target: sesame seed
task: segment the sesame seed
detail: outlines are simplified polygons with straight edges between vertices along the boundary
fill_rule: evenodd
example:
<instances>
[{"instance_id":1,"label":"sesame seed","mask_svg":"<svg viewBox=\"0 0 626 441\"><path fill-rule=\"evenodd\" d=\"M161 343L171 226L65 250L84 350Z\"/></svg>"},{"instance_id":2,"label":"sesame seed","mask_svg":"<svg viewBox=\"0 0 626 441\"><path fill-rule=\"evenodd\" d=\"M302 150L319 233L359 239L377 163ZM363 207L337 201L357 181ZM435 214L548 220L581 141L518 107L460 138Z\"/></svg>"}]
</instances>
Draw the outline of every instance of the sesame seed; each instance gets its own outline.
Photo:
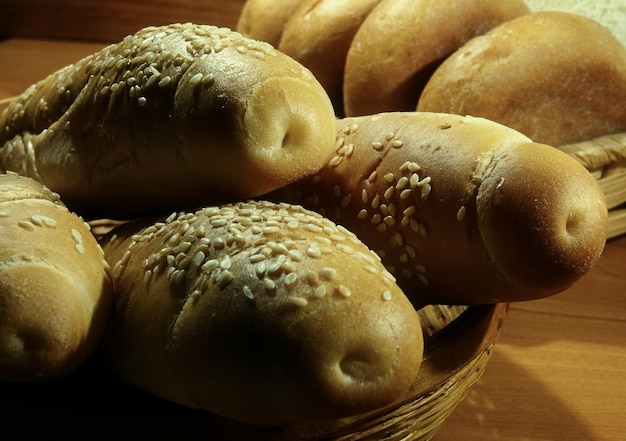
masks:
<instances>
[{"instance_id":1,"label":"sesame seed","mask_svg":"<svg viewBox=\"0 0 626 441\"><path fill-rule=\"evenodd\" d=\"M230 271L226 270L220 272L216 280L218 285L222 288L226 286L234 280L234 276L233 275Z\"/></svg>"},{"instance_id":2,"label":"sesame seed","mask_svg":"<svg viewBox=\"0 0 626 441\"><path fill-rule=\"evenodd\" d=\"M273 280L268 278L264 278L263 281L263 285L264 289L268 291L272 291L276 289L276 284Z\"/></svg>"},{"instance_id":3,"label":"sesame seed","mask_svg":"<svg viewBox=\"0 0 626 441\"><path fill-rule=\"evenodd\" d=\"M192 243L188 241L185 241L181 242L172 249L173 254L183 253L187 251L191 248Z\"/></svg>"},{"instance_id":4,"label":"sesame seed","mask_svg":"<svg viewBox=\"0 0 626 441\"><path fill-rule=\"evenodd\" d=\"M315 224L310 223L306 225L306 228L310 231L315 233L319 233L323 231L323 229Z\"/></svg>"},{"instance_id":5,"label":"sesame seed","mask_svg":"<svg viewBox=\"0 0 626 441\"><path fill-rule=\"evenodd\" d=\"M85 252L85 248L83 244L81 243L77 243L75 246L76 251L80 254L84 254Z\"/></svg>"},{"instance_id":6,"label":"sesame seed","mask_svg":"<svg viewBox=\"0 0 626 441\"><path fill-rule=\"evenodd\" d=\"M309 302L305 299L301 297L294 296L290 296L289 299L290 303L298 307L305 307L308 303Z\"/></svg>"},{"instance_id":7,"label":"sesame seed","mask_svg":"<svg viewBox=\"0 0 626 441\"><path fill-rule=\"evenodd\" d=\"M382 215L377 213L378 214L375 214L371 217L370 222L373 224L379 224L382 220Z\"/></svg>"},{"instance_id":8,"label":"sesame seed","mask_svg":"<svg viewBox=\"0 0 626 441\"><path fill-rule=\"evenodd\" d=\"M253 300L255 296L254 295L253 291L246 285L243 285L242 290L243 293L245 297L251 300Z\"/></svg>"},{"instance_id":9,"label":"sesame seed","mask_svg":"<svg viewBox=\"0 0 626 441\"><path fill-rule=\"evenodd\" d=\"M465 217L466 212L466 208L465 206L461 206L457 212L456 217L458 221L462 221Z\"/></svg>"},{"instance_id":10,"label":"sesame seed","mask_svg":"<svg viewBox=\"0 0 626 441\"><path fill-rule=\"evenodd\" d=\"M293 272L291 272L285 276L284 283L287 286L293 285L297 280L298 278L297 273Z\"/></svg>"},{"instance_id":11,"label":"sesame seed","mask_svg":"<svg viewBox=\"0 0 626 441\"><path fill-rule=\"evenodd\" d=\"M321 286L317 286L314 290L313 295L315 298L321 298L325 296L327 292L327 290L326 286L322 285L319 285Z\"/></svg>"},{"instance_id":12,"label":"sesame seed","mask_svg":"<svg viewBox=\"0 0 626 441\"><path fill-rule=\"evenodd\" d=\"M385 136L385 138L387 141L391 141L394 137L396 135L392 132L388 132Z\"/></svg>"},{"instance_id":13,"label":"sesame seed","mask_svg":"<svg viewBox=\"0 0 626 441\"><path fill-rule=\"evenodd\" d=\"M209 272L214 270L218 268L219 266L219 261L215 259L211 259L206 262L201 266L201 270L204 272Z\"/></svg>"},{"instance_id":14,"label":"sesame seed","mask_svg":"<svg viewBox=\"0 0 626 441\"><path fill-rule=\"evenodd\" d=\"M189 82L191 86L196 86L201 83L201 82L203 78L203 74L200 72L198 73L197 73L190 78Z\"/></svg>"},{"instance_id":15,"label":"sesame seed","mask_svg":"<svg viewBox=\"0 0 626 441\"><path fill-rule=\"evenodd\" d=\"M325 267L327 268L322 269L320 273L320 277L326 280L330 281L334 280L337 276L337 271L333 268Z\"/></svg>"},{"instance_id":16,"label":"sesame seed","mask_svg":"<svg viewBox=\"0 0 626 441\"><path fill-rule=\"evenodd\" d=\"M395 148L399 148L403 146L403 142L400 140L395 140L392 142L392 146Z\"/></svg>"},{"instance_id":17,"label":"sesame seed","mask_svg":"<svg viewBox=\"0 0 626 441\"><path fill-rule=\"evenodd\" d=\"M22 228L30 231L34 230L34 226L30 221L20 220L16 223Z\"/></svg>"},{"instance_id":18,"label":"sesame seed","mask_svg":"<svg viewBox=\"0 0 626 441\"><path fill-rule=\"evenodd\" d=\"M159 88L160 87L164 87L168 86L171 82L171 80L172 80L170 76L164 76L163 79L162 77L158 83Z\"/></svg>"},{"instance_id":19,"label":"sesame seed","mask_svg":"<svg viewBox=\"0 0 626 441\"><path fill-rule=\"evenodd\" d=\"M388 290L382 294L382 299L385 301L390 301L392 299L392 295L390 291Z\"/></svg>"},{"instance_id":20,"label":"sesame seed","mask_svg":"<svg viewBox=\"0 0 626 441\"><path fill-rule=\"evenodd\" d=\"M389 186L384 193L384 198L388 200L392 198L394 194L395 190L395 187L393 186Z\"/></svg>"},{"instance_id":21,"label":"sesame seed","mask_svg":"<svg viewBox=\"0 0 626 441\"><path fill-rule=\"evenodd\" d=\"M406 245L406 247L405 248L409 257L414 258L416 257L416 252L415 248L411 245Z\"/></svg>"},{"instance_id":22,"label":"sesame seed","mask_svg":"<svg viewBox=\"0 0 626 441\"><path fill-rule=\"evenodd\" d=\"M389 226L392 226L396 224L396 221L394 217L392 216L387 216L383 218L383 222Z\"/></svg>"},{"instance_id":23,"label":"sesame seed","mask_svg":"<svg viewBox=\"0 0 626 441\"><path fill-rule=\"evenodd\" d=\"M350 203L353 195L349 194L343 198L342 199L340 203L341 207L346 208Z\"/></svg>"},{"instance_id":24,"label":"sesame seed","mask_svg":"<svg viewBox=\"0 0 626 441\"><path fill-rule=\"evenodd\" d=\"M396 184L396 188L397 190L401 190L405 188L409 183L409 177L408 179L405 175L398 180Z\"/></svg>"},{"instance_id":25,"label":"sesame seed","mask_svg":"<svg viewBox=\"0 0 626 441\"><path fill-rule=\"evenodd\" d=\"M377 170L375 170L368 176L367 181L367 182L371 184L372 183L376 180L378 174Z\"/></svg>"},{"instance_id":26,"label":"sesame seed","mask_svg":"<svg viewBox=\"0 0 626 441\"><path fill-rule=\"evenodd\" d=\"M380 196L377 192L376 197L375 195L373 200L372 198L372 204L371 204L374 209L378 208L378 207L380 203Z\"/></svg>"},{"instance_id":27,"label":"sesame seed","mask_svg":"<svg viewBox=\"0 0 626 441\"><path fill-rule=\"evenodd\" d=\"M426 199L430 193L432 189L432 188L430 184L425 184L427 185L422 186L421 191L421 197L422 199Z\"/></svg>"},{"instance_id":28,"label":"sesame seed","mask_svg":"<svg viewBox=\"0 0 626 441\"><path fill-rule=\"evenodd\" d=\"M403 211L403 215L409 217L413 215L417 211L417 207L414 205L412 205L408 207Z\"/></svg>"},{"instance_id":29,"label":"sesame seed","mask_svg":"<svg viewBox=\"0 0 626 441\"><path fill-rule=\"evenodd\" d=\"M393 237L395 244L402 246L404 243L404 237L401 232L396 232Z\"/></svg>"},{"instance_id":30,"label":"sesame seed","mask_svg":"<svg viewBox=\"0 0 626 441\"><path fill-rule=\"evenodd\" d=\"M320 282L318 273L314 271L310 270L308 270L305 275L307 282L310 286L318 286Z\"/></svg>"},{"instance_id":31,"label":"sesame seed","mask_svg":"<svg viewBox=\"0 0 626 441\"><path fill-rule=\"evenodd\" d=\"M337 288L338 293L343 297L346 298L350 297L352 294L350 290L350 289L343 285L339 285Z\"/></svg>"},{"instance_id":32,"label":"sesame seed","mask_svg":"<svg viewBox=\"0 0 626 441\"><path fill-rule=\"evenodd\" d=\"M194 258L193 262L195 266L201 266L204 261L206 257L205 253L201 251L197 252Z\"/></svg>"},{"instance_id":33,"label":"sesame seed","mask_svg":"<svg viewBox=\"0 0 626 441\"><path fill-rule=\"evenodd\" d=\"M501 189L504 184L505 180L505 178L503 177L501 177L498 182L496 186L496 189Z\"/></svg>"},{"instance_id":34,"label":"sesame seed","mask_svg":"<svg viewBox=\"0 0 626 441\"><path fill-rule=\"evenodd\" d=\"M383 177L386 182L389 183L393 182L395 179L395 177L393 173L388 173L383 176Z\"/></svg>"},{"instance_id":35,"label":"sesame seed","mask_svg":"<svg viewBox=\"0 0 626 441\"><path fill-rule=\"evenodd\" d=\"M340 165L343 160L343 156L335 156L329 161L329 165L333 167L336 167Z\"/></svg>"},{"instance_id":36,"label":"sesame seed","mask_svg":"<svg viewBox=\"0 0 626 441\"><path fill-rule=\"evenodd\" d=\"M382 150L383 146L383 143L379 141L375 141L374 143L373 141L371 145L373 149L378 151Z\"/></svg>"},{"instance_id":37,"label":"sesame seed","mask_svg":"<svg viewBox=\"0 0 626 441\"><path fill-rule=\"evenodd\" d=\"M400 198L403 200L405 200L411 196L412 192L412 190L410 189L403 189L400 194Z\"/></svg>"}]
</instances>

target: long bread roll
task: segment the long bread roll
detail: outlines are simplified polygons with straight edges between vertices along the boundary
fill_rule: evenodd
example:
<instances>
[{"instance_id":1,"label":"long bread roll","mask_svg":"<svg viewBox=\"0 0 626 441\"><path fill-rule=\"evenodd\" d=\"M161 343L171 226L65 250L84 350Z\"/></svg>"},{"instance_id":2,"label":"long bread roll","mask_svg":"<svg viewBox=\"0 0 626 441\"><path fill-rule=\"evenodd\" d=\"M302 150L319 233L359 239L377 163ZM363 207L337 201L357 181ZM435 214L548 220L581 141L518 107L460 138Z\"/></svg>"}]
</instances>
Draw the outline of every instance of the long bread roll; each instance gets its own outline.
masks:
<instances>
[{"instance_id":1,"label":"long bread roll","mask_svg":"<svg viewBox=\"0 0 626 441\"><path fill-rule=\"evenodd\" d=\"M381 0L304 0L289 18L284 27L278 47L280 51L290 56L311 70L328 93L337 114L343 115L343 88L344 70L347 54L355 35L363 22L372 10Z\"/></svg>"},{"instance_id":2,"label":"long bread roll","mask_svg":"<svg viewBox=\"0 0 626 441\"><path fill-rule=\"evenodd\" d=\"M241 12L235 29L246 37L266 42L275 47L278 47L283 31L285 25L298 7L305 0L247 0L244 5Z\"/></svg>"},{"instance_id":3,"label":"long bread roll","mask_svg":"<svg viewBox=\"0 0 626 441\"><path fill-rule=\"evenodd\" d=\"M302 204L325 215L349 229L381 256L384 264L397 278L398 283L417 306L429 303L454 303L467 304L534 299L558 293L579 279L598 259L604 247L607 228L607 211L602 193L597 183L584 167L568 155L550 146L533 143L525 136L509 128L484 119L443 114L390 112L371 116L348 118L338 122L336 155L317 175L283 189L268 197Z\"/></svg>"},{"instance_id":4,"label":"long bread roll","mask_svg":"<svg viewBox=\"0 0 626 441\"><path fill-rule=\"evenodd\" d=\"M484 117L516 129L538 142L556 146L583 141L626 130L626 48L608 29L591 19L567 12L544 11L529 14L507 22L468 42L445 60L432 76L424 89L417 106L418 111L443 112Z\"/></svg>"},{"instance_id":5,"label":"long bread roll","mask_svg":"<svg viewBox=\"0 0 626 441\"><path fill-rule=\"evenodd\" d=\"M301 207L265 202L244 202L235 204L209 207L192 212L177 212L165 219L123 225L102 240L104 252L113 269L115 288L115 308L110 345L115 362L124 379L161 398L250 424L295 424L359 413L393 402L412 384L422 359L423 337L417 313L376 256L350 232Z\"/></svg>"},{"instance_id":6,"label":"long bread roll","mask_svg":"<svg viewBox=\"0 0 626 441\"><path fill-rule=\"evenodd\" d=\"M125 217L179 207L255 196L317 171L332 155L334 112L327 94L310 72L300 64L265 43L245 38L232 30L193 24L174 24L169 26L145 28L121 41L58 71L30 88L4 111L0 118L0 169L11 170L35 178L59 194L70 208L99 211L100 216Z\"/></svg>"},{"instance_id":7,"label":"long bread roll","mask_svg":"<svg viewBox=\"0 0 626 441\"><path fill-rule=\"evenodd\" d=\"M31 179L8 173L0 176L0 380L35 382L54 380L71 372L88 357L99 343L107 326L111 307L111 284L102 250L82 219L67 210L56 194Z\"/></svg>"}]
</instances>

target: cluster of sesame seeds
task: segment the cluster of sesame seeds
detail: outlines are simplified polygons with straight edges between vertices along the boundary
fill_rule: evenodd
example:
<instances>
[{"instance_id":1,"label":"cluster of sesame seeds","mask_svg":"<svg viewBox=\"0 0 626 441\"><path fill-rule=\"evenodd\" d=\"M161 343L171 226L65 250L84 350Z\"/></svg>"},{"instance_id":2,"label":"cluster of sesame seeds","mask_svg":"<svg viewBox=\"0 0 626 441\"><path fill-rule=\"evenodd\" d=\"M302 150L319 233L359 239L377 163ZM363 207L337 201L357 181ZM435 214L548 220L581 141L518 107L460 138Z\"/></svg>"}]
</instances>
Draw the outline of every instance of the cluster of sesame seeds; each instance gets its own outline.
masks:
<instances>
[{"instance_id":1,"label":"cluster of sesame seeds","mask_svg":"<svg viewBox=\"0 0 626 441\"><path fill-rule=\"evenodd\" d=\"M376 251L390 273L408 279L416 278L423 285L429 285L426 267L420 260L419 245L419 238L428 236L428 228L420 218L422 203L427 200L432 191L432 177L424 175L421 165L412 159L404 162L396 169L386 168L377 161L373 162L378 166L358 186L348 188L342 183L341 174L355 172L348 161L353 155L355 147L350 137L358 131L360 125L353 120L347 119L344 127L339 131L335 146L335 156L321 172L313 177L303 186L299 186L293 194L295 200L320 213L357 231L365 237L372 237L372 243L381 244L380 240L373 238L370 231L382 234L388 239L384 247L376 247ZM389 131L367 145L383 158L395 150L403 149L405 143L396 133ZM457 218L460 222L465 217L465 206L458 209Z\"/></svg>"},{"instance_id":2,"label":"cluster of sesame seeds","mask_svg":"<svg viewBox=\"0 0 626 441\"><path fill-rule=\"evenodd\" d=\"M195 301L208 291L215 292L224 290L232 285L246 300L254 301L261 295L283 299L293 306L304 307L310 302L326 297L349 298L353 293L349 286L343 284L337 268L310 263L331 254L342 253L361 262L366 271L378 275L390 287L396 279L385 271L378 256L369 250L349 231L318 214L298 206L251 201L236 204L203 208L194 213L174 213L166 219L145 228L132 237L129 245L113 270L113 278L119 278L128 264L136 245L151 242L151 249L158 248L142 261L144 284L148 290L155 277L167 277L171 291ZM391 289L384 289L380 298L386 301L391 300Z\"/></svg>"},{"instance_id":3,"label":"cluster of sesame seeds","mask_svg":"<svg viewBox=\"0 0 626 441\"><path fill-rule=\"evenodd\" d=\"M234 48L239 54L248 54L263 60L267 55L276 53L272 47L265 43L245 38L239 34L228 29L205 25L186 23L166 26L146 28L126 38L119 44L110 46L101 52L89 66L90 74L98 78L97 89L101 95L109 99L114 96L118 96L123 91L140 106L148 105L148 91L155 88L160 89L177 86L183 76L200 56L221 52L226 48ZM195 72L187 81L192 89L199 87L209 87L215 83L215 76L210 72Z\"/></svg>"}]
</instances>

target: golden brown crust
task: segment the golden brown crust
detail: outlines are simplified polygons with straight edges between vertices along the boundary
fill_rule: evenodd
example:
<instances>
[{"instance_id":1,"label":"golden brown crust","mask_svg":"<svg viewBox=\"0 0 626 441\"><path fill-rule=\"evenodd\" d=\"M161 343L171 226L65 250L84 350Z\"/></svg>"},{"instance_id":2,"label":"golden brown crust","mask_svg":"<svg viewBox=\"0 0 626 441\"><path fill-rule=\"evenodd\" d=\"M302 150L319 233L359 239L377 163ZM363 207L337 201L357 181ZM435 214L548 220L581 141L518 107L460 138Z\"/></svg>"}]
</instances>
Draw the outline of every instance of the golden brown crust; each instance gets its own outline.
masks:
<instances>
[{"instance_id":1,"label":"golden brown crust","mask_svg":"<svg viewBox=\"0 0 626 441\"><path fill-rule=\"evenodd\" d=\"M441 114L397 112L364 117L348 118L338 122L336 155L316 176L278 191L271 198L298 203L318 211L351 230L372 249L380 254L385 265L396 277L399 284L416 305L457 303L466 304L526 300L556 294L578 280L599 259L606 238L607 214L603 196L597 183L579 163L566 154L546 145L533 144L527 137L511 129L484 119Z\"/></svg>"},{"instance_id":2,"label":"golden brown crust","mask_svg":"<svg viewBox=\"0 0 626 441\"><path fill-rule=\"evenodd\" d=\"M285 25L298 7L305 0L247 0L242 9L235 29L246 37L266 42L275 47L278 47Z\"/></svg>"},{"instance_id":3,"label":"golden brown crust","mask_svg":"<svg viewBox=\"0 0 626 441\"><path fill-rule=\"evenodd\" d=\"M82 219L68 211L55 194L30 179L12 174L0 174L0 228L2 235L0 246L0 380L35 382L57 379L74 370L88 357L99 343L107 325L111 303L111 285L102 251Z\"/></svg>"},{"instance_id":4,"label":"golden brown crust","mask_svg":"<svg viewBox=\"0 0 626 441\"><path fill-rule=\"evenodd\" d=\"M344 68L349 47L357 31L370 12L382 0L304 0L287 22L283 31L278 49L298 61L311 70L328 93L338 114L343 115L343 88Z\"/></svg>"},{"instance_id":5,"label":"golden brown crust","mask_svg":"<svg viewBox=\"0 0 626 441\"><path fill-rule=\"evenodd\" d=\"M445 61L434 74L424 90L417 107L419 111L444 112L485 117L516 129L538 142L556 146L588 140L600 136L626 130L626 111L623 103L626 99L626 49L607 29L590 19L566 12L545 11L533 13L508 22L467 43Z\"/></svg>"},{"instance_id":6,"label":"golden brown crust","mask_svg":"<svg viewBox=\"0 0 626 441\"><path fill-rule=\"evenodd\" d=\"M256 196L314 172L332 155L334 111L326 92L307 69L265 43L247 39L230 30L191 24L175 25L144 29L118 43L63 69L30 88L0 116L0 167L33 177L61 195L65 203L72 208L100 210L102 217L124 217L177 207Z\"/></svg>"},{"instance_id":7,"label":"golden brown crust","mask_svg":"<svg viewBox=\"0 0 626 441\"><path fill-rule=\"evenodd\" d=\"M412 384L422 359L422 332L417 313L374 254L352 234L317 214L292 205L262 202L248 202L177 213L164 220L122 226L101 242L112 267L116 288L116 310L112 324L111 349L121 372L128 381L160 397L187 406L201 408L234 420L256 424L294 424L358 413L391 403Z\"/></svg>"},{"instance_id":8,"label":"golden brown crust","mask_svg":"<svg viewBox=\"0 0 626 441\"><path fill-rule=\"evenodd\" d=\"M386 111L411 111L415 109L421 90L437 65L469 39L485 32L501 23L529 12L528 8L522 0L458 0L450 1L428 0L382 0L370 13L357 32L348 53L345 66L344 91L345 113L349 116L366 115Z\"/></svg>"}]
</instances>

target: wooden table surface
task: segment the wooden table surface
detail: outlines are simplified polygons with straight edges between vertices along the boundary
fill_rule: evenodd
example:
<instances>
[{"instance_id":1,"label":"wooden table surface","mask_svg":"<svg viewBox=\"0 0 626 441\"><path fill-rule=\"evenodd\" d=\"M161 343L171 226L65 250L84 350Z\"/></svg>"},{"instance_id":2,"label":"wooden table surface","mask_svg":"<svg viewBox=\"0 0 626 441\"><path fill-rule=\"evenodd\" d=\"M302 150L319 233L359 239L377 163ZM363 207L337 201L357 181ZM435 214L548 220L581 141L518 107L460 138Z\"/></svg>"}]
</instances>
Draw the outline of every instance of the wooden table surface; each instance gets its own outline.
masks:
<instances>
[{"instance_id":1,"label":"wooden table surface","mask_svg":"<svg viewBox=\"0 0 626 441\"><path fill-rule=\"evenodd\" d=\"M621 441L626 439L626 237L610 240L598 265L571 289L551 298L512 305L502 333L486 371L466 400L462 402L437 436L436 441L506 440L511 441ZM15 39L0 40L0 100L20 93L28 86L55 70L101 48L103 44Z\"/></svg>"}]
</instances>

